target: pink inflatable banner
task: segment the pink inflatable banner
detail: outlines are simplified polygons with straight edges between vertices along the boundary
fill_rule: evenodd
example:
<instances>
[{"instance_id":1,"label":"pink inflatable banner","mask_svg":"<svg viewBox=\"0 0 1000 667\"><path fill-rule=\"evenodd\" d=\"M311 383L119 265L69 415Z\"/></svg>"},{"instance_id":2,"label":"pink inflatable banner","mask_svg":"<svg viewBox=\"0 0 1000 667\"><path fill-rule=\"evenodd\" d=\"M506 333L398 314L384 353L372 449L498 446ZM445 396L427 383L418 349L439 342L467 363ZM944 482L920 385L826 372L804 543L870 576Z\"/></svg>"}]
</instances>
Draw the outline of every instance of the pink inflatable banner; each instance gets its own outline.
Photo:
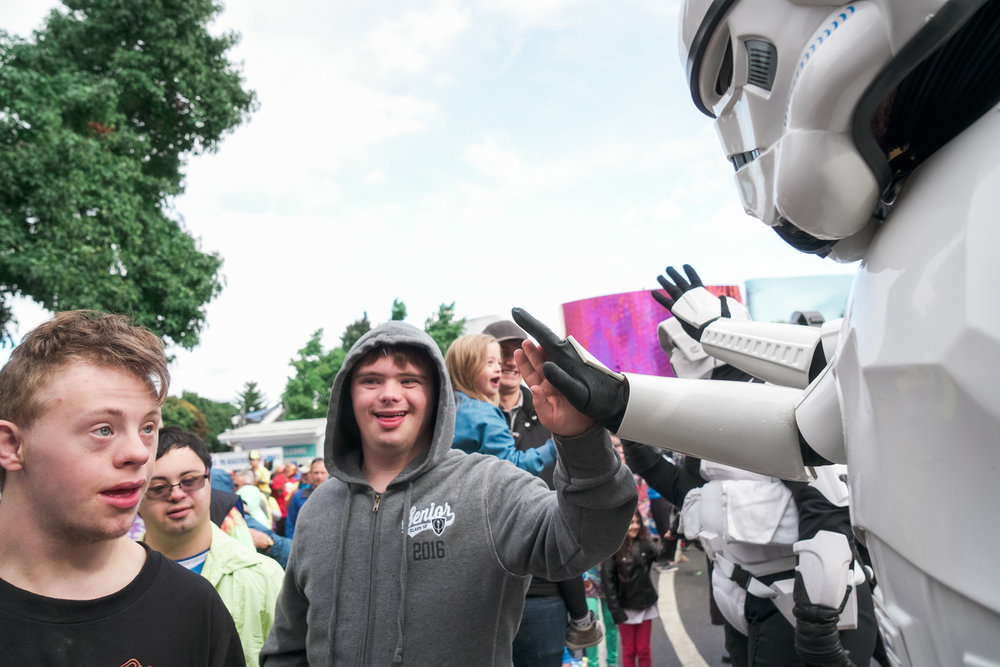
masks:
<instances>
[{"instance_id":1,"label":"pink inflatable banner","mask_svg":"<svg viewBox=\"0 0 1000 667\"><path fill-rule=\"evenodd\" d=\"M663 376L674 376L666 353L660 348L657 335L657 325L671 315L653 299L648 290L638 291L590 298L562 304L566 334L571 335L603 363L614 371ZM732 285L713 285L705 287L715 295L725 295L742 302L739 287Z\"/></svg>"}]
</instances>

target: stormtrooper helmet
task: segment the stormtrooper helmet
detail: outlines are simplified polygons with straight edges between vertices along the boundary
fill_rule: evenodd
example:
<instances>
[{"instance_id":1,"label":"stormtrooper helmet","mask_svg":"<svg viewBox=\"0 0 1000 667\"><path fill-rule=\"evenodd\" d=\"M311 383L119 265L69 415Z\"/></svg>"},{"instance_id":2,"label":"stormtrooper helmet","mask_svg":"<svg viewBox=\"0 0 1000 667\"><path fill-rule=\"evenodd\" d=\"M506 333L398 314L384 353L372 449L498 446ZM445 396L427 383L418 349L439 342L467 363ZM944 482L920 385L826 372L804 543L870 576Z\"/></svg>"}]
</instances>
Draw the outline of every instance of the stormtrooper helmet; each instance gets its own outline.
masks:
<instances>
[{"instance_id":1,"label":"stormtrooper helmet","mask_svg":"<svg viewBox=\"0 0 1000 667\"><path fill-rule=\"evenodd\" d=\"M984 5L995 4L982 0L865 0L849 3L826 0L684 0L680 23L680 47L693 101L702 112L713 118L726 155L735 169L737 185L745 210L771 227L785 240L801 251L848 260L859 258L877 222L895 178L889 161L895 148L878 145L878 120L902 81L957 34Z\"/></svg>"}]
</instances>

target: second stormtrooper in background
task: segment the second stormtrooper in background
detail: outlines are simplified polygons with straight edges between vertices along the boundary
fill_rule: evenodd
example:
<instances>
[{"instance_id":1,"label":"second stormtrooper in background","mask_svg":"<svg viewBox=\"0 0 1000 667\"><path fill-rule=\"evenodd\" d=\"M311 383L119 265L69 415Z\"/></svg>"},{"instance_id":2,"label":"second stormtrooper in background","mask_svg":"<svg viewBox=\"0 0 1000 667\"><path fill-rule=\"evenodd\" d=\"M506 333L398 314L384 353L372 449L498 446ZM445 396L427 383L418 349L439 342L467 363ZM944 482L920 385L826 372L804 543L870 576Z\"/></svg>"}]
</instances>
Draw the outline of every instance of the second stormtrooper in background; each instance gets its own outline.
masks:
<instances>
[{"instance_id":1,"label":"second stormtrooper in background","mask_svg":"<svg viewBox=\"0 0 1000 667\"><path fill-rule=\"evenodd\" d=\"M816 470L816 478L808 482L790 482L717 463L689 458L684 466L676 466L653 447L625 441L625 452L630 468L673 503L681 507L682 530L689 539L698 539L713 565L711 583L716 603L725 618L726 647L735 665L868 664L875 649L877 633L870 591L862 573L862 564L854 561L845 466L827 466ZM747 381L752 377L711 357L682 328L679 321L671 317L659 325L658 334L676 375L688 378ZM825 594L836 603L821 608L808 602Z\"/></svg>"}]
</instances>

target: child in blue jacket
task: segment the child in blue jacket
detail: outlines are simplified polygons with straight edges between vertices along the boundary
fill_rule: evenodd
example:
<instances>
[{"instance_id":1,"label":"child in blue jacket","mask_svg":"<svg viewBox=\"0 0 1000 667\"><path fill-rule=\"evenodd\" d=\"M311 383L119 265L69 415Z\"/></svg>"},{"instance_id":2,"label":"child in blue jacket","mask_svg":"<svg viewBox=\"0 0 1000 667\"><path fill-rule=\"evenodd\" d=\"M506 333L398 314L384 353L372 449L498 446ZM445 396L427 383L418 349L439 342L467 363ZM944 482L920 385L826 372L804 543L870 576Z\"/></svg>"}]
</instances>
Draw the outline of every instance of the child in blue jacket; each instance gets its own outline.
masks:
<instances>
[{"instance_id":1,"label":"child in blue jacket","mask_svg":"<svg viewBox=\"0 0 1000 667\"><path fill-rule=\"evenodd\" d=\"M554 462L556 457L554 442L550 439L541 447L524 450L518 449L503 414L499 408L500 346L495 338L486 334L467 334L456 339L447 350L445 361L454 390L457 409L453 447L471 453L489 454L508 461L537 476L545 466Z\"/></svg>"}]
</instances>

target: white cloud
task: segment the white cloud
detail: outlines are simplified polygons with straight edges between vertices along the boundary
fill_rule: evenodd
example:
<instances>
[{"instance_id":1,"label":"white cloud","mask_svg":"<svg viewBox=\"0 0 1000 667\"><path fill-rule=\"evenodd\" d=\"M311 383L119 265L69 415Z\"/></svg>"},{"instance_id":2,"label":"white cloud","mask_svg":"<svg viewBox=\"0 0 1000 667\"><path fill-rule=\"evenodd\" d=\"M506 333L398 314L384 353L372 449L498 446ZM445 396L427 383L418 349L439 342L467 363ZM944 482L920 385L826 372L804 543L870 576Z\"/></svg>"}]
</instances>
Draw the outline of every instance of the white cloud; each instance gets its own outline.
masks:
<instances>
[{"instance_id":1,"label":"white cloud","mask_svg":"<svg viewBox=\"0 0 1000 667\"><path fill-rule=\"evenodd\" d=\"M610 4L583 0L488 0L470 3L436 0L419 4L305 1L280 6L260 0L229 2L216 27L243 33L235 54L261 101L260 111L223 141L217 154L192 157L176 210L204 248L221 253L228 287L207 309L208 319L199 349L176 352L174 394L186 389L216 399L232 399L246 380L256 380L271 399L277 400L291 371L287 363L315 330L324 327L326 345L336 345L344 327L367 311L372 322L387 320L392 299L402 298L418 326L444 302L455 302L459 316L507 315L511 306L523 306L559 332L562 303L591 296L656 287L655 277L668 264L691 263L711 282L738 282L750 277L848 270L792 251L760 223L743 215L729 169L710 122L692 107L676 49L676 3L647 0ZM25 329L45 319L44 312L21 301L16 308ZM30 27L38 23L50 2L33 3L37 20L18 19ZM24 5L0 0L5 26L11 26L8 11Z\"/></svg>"},{"instance_id":2,"label":"white cloud","mask_svg":"<svg viewBox=\"0 0 1000 667\"><path fill-rule=\"evenodd\" d=\"M412 74L426 69L439 53L445 50L451 41L470 26L469 12L456 2L438 1L425 10L410 10L397 17L386 18L366 39L364 47L373 53L381 69L387 71L399 70Z\"/></svg>"},{"instance_id":3,"label":"white cloud","mask_svg":"<svg viewBox=\"0 0 1000 667\"><path fill-rule=\"evenodd\" d=\"M593 0L486 0L479 5L485 12L494 13L505 17L517 24L522 29L528 29L544 27L555 18L563 16L568 10L573 9L579 10L579 5L590 4Z\"/></svg>"}]
</instances>

